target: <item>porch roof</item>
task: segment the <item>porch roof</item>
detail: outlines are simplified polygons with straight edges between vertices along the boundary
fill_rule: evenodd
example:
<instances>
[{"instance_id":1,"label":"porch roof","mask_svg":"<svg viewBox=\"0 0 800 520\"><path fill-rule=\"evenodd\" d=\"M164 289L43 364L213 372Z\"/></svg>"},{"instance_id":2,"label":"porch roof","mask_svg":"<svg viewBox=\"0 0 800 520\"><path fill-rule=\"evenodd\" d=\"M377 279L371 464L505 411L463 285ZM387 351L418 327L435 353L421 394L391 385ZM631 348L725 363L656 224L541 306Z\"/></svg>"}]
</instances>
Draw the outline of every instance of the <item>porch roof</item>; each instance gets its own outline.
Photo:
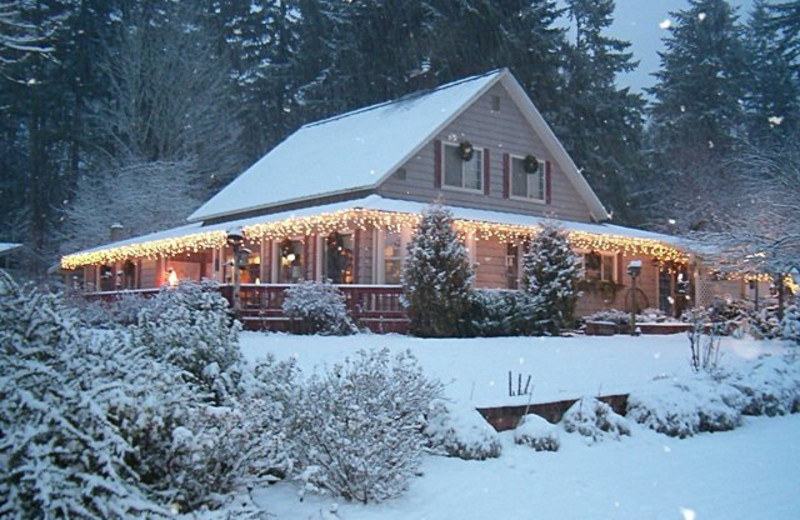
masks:
<instances>
[{"instance_id":1,"label":"porch roof","mask_svg":"<svg viewBox=\"0 0 800 520\"><path fill-rule=\"evenodd\" d=\"M325 220L338 216L345 219L352 212L405 216L412 220L430 205L424 203L386 198L378 195L370 195L364 198L292 210L205 226L201 223L194 223L85 250L63 257L61 262L64 269L71 269L86 265L96 265L130 258L163 257L190 252L196 252L213 247L223 247L226 243L227 231L236 227L243 229L246 236L256 238L266 229L276 226L301 226L305 229L321 225ZM691 243L678 237L605 223L590 223L556 220L567 232L647 243L660 244L681 251L689 251ZM504 227L506 235L537 228L548 219L527 215L474 209L447 205L457 223Z\"/></svg>"}]
</instances>

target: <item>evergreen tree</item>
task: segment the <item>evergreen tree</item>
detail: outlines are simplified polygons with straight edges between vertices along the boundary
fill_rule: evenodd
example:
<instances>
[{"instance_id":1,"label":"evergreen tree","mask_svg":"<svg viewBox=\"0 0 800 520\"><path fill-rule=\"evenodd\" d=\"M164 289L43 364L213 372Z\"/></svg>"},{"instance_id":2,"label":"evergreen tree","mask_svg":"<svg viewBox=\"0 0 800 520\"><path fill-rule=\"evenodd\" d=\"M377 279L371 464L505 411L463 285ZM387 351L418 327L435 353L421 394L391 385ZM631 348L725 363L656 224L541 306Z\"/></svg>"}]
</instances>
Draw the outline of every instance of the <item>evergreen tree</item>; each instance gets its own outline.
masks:
<instances>
[{"instance_id":1,"label":"evergreen tree","mask_svg":"<svg viewBox=\"0 0 800 520\"><path fill-rule=\"evenodd\" d=\"M640 151L642 143L644 102L641 96L630 92L629 88L619 88L616 83L618 74L632 71L637 65L628 49L630 44L604 34L613 22L614 0L569 0L567 4L567 12L574 25L574 39L566 52L565 85L556 124L562 141L602 201L608 205L619 221L628 222L634 219L634 210L631 206L630 190L644 166Z\"/></svg>"},{"instance_id":2,"label":"evergreen tree","mask_svg":"<svg viewBox=\"0 0 800 520\"><path fill-rule=\"evenodd\" d=\"M538 234L533 237L530 246L523 259L523 290L534 298L537 317L542 328L550 334L557 335L565 328L572 325L579 293L577 287L580 275L579 261L570 247L566 233L554 222L545 222Z\"/></svg>"},{"instance_id":3,"label":"evergreen tree","mask_svg":"<svg viewBox=\"0 0 800 520\"><path fill-rule=\"evenodd\" d=\"M783 32L781 23L782 17L772 18L769 7L763 0L757 0L746 27L746 38L749 68L746 77L747 94L746 102L748 125L748 134L754 142L782 139L797 132L800 121L800 77L794 74L792 68L791 53L785 51L782 41Z\"/></svg>"},{"instance_id":4,"label":"evergreen tree","mask_svg":"<svg viewBox=\"0 0 800 520\"><path fill-rule=\"evenodd\" d=\"M456 336L464 333L464 320L469 307L469 293L474 274L464 245L453 227L453 218L450 211L436 203L422 213L420 222L411 242L403 265L402 280L404 291L404 303L411 321L410 328L412 333L420 336L439 337Z\"/></svg>"},{"instance_id":5,"label":"evergreen tree","mask_svg":"<svg viewBox=\"0 0 800 520\"><path fill-rule=\"evenodd\" d=\"M676 20L665 40L666 51L661 54L662 69L655 74L658 82L649 92L656 98L650 110L655 136L667 162L684 167L692 166L700 157L721 156L730 150L735 136L742 122L741 102L744 92L742 79L744 53L741 30L735 10L724 0L690 0L688 9L672 13ZM681 158L689 160L688 165Z\"/></svg>"},{"instance_id":6,"label":"evergreen tree","mask_svg":"<svg viewBox=\"0 0 800 520\"><path fill-rule=\"evenodd\" d=\"M725 206L726 191L731 175L723 166L732 151L737 137L743 131L744 115L742 106L745 90L742 76L744 53L741 28L737 23L737 15L725 0L690 0L688 9L673 14L676 20L665 40L666 51L661 54L662 70L655 74L659 82L649 91L656 99L650 109L651 121L649 136L652 153L649 178L640 183L647 188L642 195L648 199L647 213L653 226L662 226L669 222L676 222L670 230L679 232L711 228L719 221L719 210ZM708 190L713 185L718 189Z\"/></svg>"}]
</instances>

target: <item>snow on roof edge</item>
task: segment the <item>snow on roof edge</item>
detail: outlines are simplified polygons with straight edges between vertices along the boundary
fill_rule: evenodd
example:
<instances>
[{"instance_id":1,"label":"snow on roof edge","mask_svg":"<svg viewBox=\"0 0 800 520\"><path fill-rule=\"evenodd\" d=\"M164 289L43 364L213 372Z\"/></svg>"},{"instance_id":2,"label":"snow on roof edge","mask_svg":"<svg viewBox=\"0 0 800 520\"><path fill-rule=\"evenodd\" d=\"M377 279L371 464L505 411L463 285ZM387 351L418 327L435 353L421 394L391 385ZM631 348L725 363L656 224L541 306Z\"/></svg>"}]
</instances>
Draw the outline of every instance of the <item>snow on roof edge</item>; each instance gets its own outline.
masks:
<instances>
[{"instance_id":1,"label":"snow on roof edge","mask_svg":"<svg viewBox=\"0 0 800 520\"><path fill-rule=\"evenodd\" d=\"M64 257L70 257L95 252L114 249L131 245L179 238L194 235L228 230L232 228L272 223L292 218L304 218L353 209L359 209L403 213L419 213L431 205L427 203L387 198L373 194L360 199L307 207L205 226L198 222L79 251ZM538 216L468 208L444 204L453 214L454 219L528 227L539 227L545 220L555 220L566 230L594 234L604 234L636 239L657 241L680 249L689 250L692 243L679 237L604 223L590 223L553 219Z\"/></svg>"}]
</instances>

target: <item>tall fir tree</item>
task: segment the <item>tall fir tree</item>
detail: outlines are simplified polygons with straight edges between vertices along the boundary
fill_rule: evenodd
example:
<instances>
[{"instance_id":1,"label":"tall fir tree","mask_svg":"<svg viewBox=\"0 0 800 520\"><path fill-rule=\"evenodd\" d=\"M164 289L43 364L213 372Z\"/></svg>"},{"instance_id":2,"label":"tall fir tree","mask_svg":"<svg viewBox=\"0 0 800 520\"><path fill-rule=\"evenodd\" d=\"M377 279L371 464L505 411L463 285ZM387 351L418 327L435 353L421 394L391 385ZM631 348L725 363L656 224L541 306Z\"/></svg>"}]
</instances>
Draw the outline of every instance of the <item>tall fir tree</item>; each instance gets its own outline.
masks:
<instances>
[{"instance_id":1,"label":"tall fir tree","mask_svg":"<svg viewBox=\"0 0 800 520\"><path fill-rule=\"evenodd\" d=\"M673 13L676 23L669 28L669 34L664 40L666 50L660 53L662 68L655 75L658 83L648 91L656 99L650 109L654 134L660 148L670 163L688 167L697 160L697 152L711 151L711 156L721 156L731 150L736 133L740 130L743 119L741 104L744 94L743 77L745 56L741 28L735 11L726 0L690 0L688 9ZM686 157L691 163L681 164L681 157Z\"/></svg>"},{"instance_id":2,"label":"tall fir tree","mask_svg":"<svg viewBox=\"0 0 800 520\"><path fill-rule=\"evenodd\" d=\"M798 131L800 123L800 77L793 73L791 54L787 52L782 41L783 31L780 17L774 17L771 13L770 6L763 0L756 0L745 31L746 36L748 72L746 79L747 94L746 98L748 135L754 143L782 140ZM800 2L796 6L800 10Z\"/></svg>"},{"instance_id":3,"label":"tall fir tree","mask_svg":"<svg viewBox=\"0 0 800 520\"><path fill-rule=\"evenodd\" d=\"M409 245L402 272L402 281L404 292L404 301L410 320L410 329L413 334L425 337L446 337L463 335L466 330L465 320L469 305L469 296L474 274L465 245L454 229L452 213L436 203L423 212L418 226Z\"/></svg>"},{"instance_id":4,"label":"tall fir tree","mask_svg":"<svg viewBox=\"0 0 800 520\"><path fill-rule=\"evenodd\" d=\"M536 319L542 329L551 334L557 335L564 329L572 325L579 293L577 287L581 271L578 259L569 244L566 232L553 222L545 222L540 230L533 238L523 260L523 290L534 298Z\"/></svg>"},{"instance_id":5,"label":"tall fir tree","mask_svg":"<svg viewBox=\"0 0 800 520\"><path fill-rule=\"evenodd\" d=\"M662 69L655 74L658 83L648 91L655 99L650 108L649 146L652 150L649 178L643 179L643 197L648 199L646 211L650 225L681 232L712 228L719 219L719 209L725 205L726 189L731 174L723 166L734 149L737 137L743 132L744 122L743 102L745 91L743 78L744 48L741 29L735 10L724 0L690 0L688 9L673 13L675 21L664 41L666 49L661 55Z\"/></svg>"},{"instance_id":6,"label":"tall fir tree","mask_svg":"<svg viewBox=\"0 0 800 520\"><path fill-rule=\"evenodd\" d=\"M606 33L613 22L615 0L568 0L567 13L573 24L573 39L569 46L564 67L565 84L556 123L562 141L600 198L615 213L615 220L626 223L636 221L635 209L631 201L631 193L635 188L635 180L645 167L640 151L642 146L644 101L641 95L632 93L629 88L620 88L617 83L618 75L632 71L637 65L629 49L630 44L610 36Z\"/></svg>"}]
</instances>

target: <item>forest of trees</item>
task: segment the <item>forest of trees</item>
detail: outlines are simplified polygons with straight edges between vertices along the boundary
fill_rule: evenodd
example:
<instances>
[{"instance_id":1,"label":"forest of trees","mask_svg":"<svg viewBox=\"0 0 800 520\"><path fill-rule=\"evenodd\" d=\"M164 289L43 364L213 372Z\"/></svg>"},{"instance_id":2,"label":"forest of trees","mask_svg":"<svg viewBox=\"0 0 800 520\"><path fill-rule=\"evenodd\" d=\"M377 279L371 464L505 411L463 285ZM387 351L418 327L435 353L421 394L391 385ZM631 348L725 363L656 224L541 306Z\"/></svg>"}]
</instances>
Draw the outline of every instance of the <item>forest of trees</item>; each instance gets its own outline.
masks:
<instances>
[{"instance_id":1,"label":"forest of trees","mask_svg":"<svg viewBox=\"0 0 800 520\"><path fill-rule=\"evenodd\" d=\"M799 187L790 178L798 173L800 138L800 0L756 1L751 12L739 13L724 0L689 0L687 9L673 13L654 87L643 96L619 85L616 78L638 66L627 43L609 36L615 8L614 0L210 0L0 0L0 241L22 242L29 253L24 269L39 276L63 253L104 242L110 225L120 221L132 235L180 224L192 209L304 123L416 91L415 71L427 66L437 85L500 67L510 68L552 127L618 223L679 232L723 230L731 221L761 214L766 196L790 201L779 222L800 222L789 217Z\"/></svg>"}]
</instances>

